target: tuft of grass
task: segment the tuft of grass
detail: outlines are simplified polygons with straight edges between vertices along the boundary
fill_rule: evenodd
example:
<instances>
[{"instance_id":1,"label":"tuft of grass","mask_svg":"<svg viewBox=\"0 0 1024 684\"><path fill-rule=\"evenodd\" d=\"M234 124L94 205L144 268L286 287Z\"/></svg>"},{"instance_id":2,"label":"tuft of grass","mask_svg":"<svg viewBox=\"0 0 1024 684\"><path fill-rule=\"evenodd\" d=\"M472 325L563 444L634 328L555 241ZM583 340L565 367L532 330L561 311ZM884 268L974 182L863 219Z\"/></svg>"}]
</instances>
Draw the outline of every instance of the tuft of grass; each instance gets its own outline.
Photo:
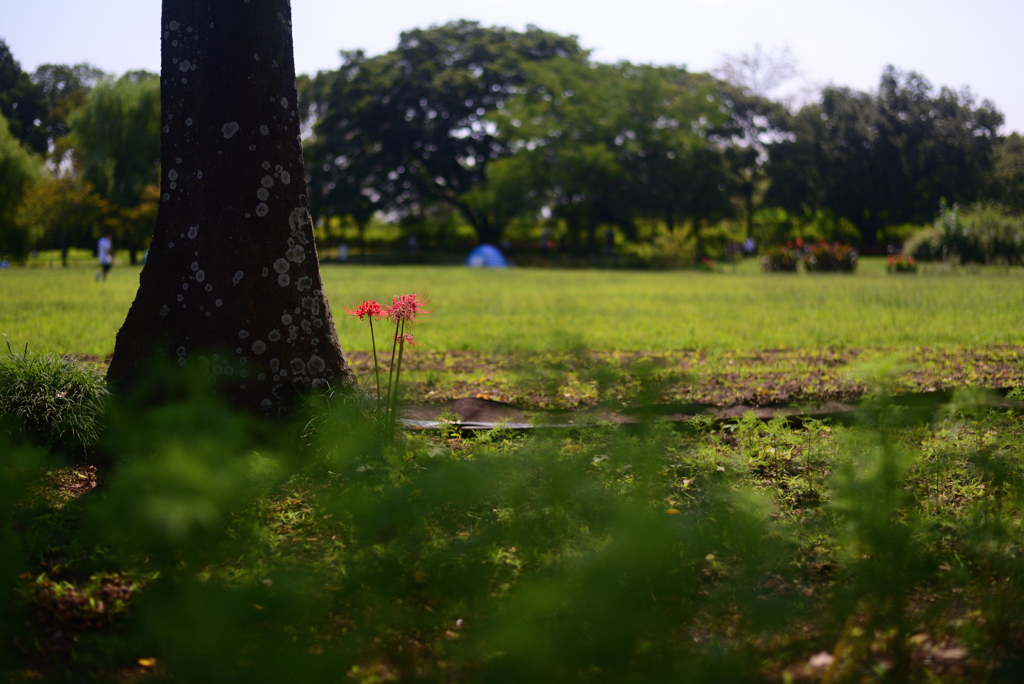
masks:
<instances>
[{"instance_id":1,"label":"tuft of grass","mask_svg":"<svg viewBox=\"0 0 1024 684\"><path fill-rule=\"evenodd\" d=\"M0 353L0 418L10 417L21 432L39 445L63 449L78 450L90 447L98 441L105 400L109 393L105 386L102 371L81 366L72 357L31 353L27 346L20 352L14 351L4 335L7 345L7 354Z\"/></svg>"}]
</instances>

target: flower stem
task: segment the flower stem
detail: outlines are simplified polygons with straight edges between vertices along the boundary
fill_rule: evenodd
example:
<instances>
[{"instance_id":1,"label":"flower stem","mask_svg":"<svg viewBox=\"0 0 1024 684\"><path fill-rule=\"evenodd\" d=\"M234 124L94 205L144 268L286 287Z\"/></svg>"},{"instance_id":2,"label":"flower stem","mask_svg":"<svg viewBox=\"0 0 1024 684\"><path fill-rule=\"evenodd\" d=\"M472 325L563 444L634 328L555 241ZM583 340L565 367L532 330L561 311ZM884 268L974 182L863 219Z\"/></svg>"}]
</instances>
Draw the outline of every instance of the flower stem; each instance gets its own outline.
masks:
<instances>
[{"instance_id":1,"label":"flower stem","mask_svg":"<svg viewBox=\"0 0 1024 684\"><path fill-rule=\"evenodd\" d=\"M390 410L394 391L392 387L392 381L394 376L395 366L395 358L398 347L398 333L400 326L400 321L396 321L395 335L393 340L391 357L389 365L388 390L384 420L385 430L385 438L387 439L390 434Z\"/></svg>"},{"instance_id":2,"label":"flower stem","mask_svg":"<svg viewBox=\"0 0 1024 684\"><path fill-rule=\"evenodd\" d=\"M394 392L394 398L391 403L390 417L391 421L389 431L389 443L393 442L394 433L397 421L398 391L403 353L404 351L404 329L405 321L402 320L397 342L398 350L398 356L397 367L395 375Z\"/></svg>"},{"instance_id":3,"label":"flower stem","mask_svg":"<svg viewBox=\"0 0 1024 684\"><path fill-rule=\"evenodd\" d=\"M376 382L377 404L378 409L377 413L380 414L381 398L379 376L379 367L375 343L375 339L372 322L373 318L372 315L368 317L371 335L371 342L373 351L374 367Z\"/></svg>"}]
</instances>

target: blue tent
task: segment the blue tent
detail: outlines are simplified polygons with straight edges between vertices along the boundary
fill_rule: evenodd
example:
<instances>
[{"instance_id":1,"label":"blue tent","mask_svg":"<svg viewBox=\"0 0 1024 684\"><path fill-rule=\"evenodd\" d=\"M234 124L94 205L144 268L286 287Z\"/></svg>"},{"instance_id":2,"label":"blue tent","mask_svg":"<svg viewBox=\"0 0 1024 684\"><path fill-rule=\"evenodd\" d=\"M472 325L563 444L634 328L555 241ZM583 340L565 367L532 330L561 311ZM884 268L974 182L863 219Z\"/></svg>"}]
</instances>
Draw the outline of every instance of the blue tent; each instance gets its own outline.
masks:
<instances>
[{"instance_id":1,"label":"blue tent","mask_svg":"<svg viewBox=\"0 0 1024 684\"><path fill-rule=\"evenodd\" d=\"M465 265L473 267L506 268L510 265L500 250L494 246L485 244L477 247L470 253Z\"/></svg>"}]
</instances>

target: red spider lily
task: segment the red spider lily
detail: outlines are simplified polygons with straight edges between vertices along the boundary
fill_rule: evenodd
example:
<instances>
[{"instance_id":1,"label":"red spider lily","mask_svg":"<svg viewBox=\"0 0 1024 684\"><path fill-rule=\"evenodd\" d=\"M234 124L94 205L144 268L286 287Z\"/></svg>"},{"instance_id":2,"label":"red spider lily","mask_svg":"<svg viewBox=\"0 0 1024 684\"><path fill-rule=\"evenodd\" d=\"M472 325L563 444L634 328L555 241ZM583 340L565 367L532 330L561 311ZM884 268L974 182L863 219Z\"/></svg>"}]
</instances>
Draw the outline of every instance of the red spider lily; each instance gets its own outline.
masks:
<instances>
[{"instance_id":1,"label":"red spider lily","mask_svg":"<svg viewBox=\"0 0 1024 684\"><path fill-rule=\"evenodd\" d=\"M385 315L385 311L377 301L367 300L354 310L344 309L349 316L358 317L361 321L366 316L379 319Z\"/></svg>"},{"instance_id":2,"label":"red spider lily","mask_svg":"<svg viewBox=\"0 0 1024 684\"><path fill-rule=\"evenodd\" d=\"M416 342L415 337L410 334L401 334L396 336L395 341L403 344L407 344L411 346L415 346Z\"/></svg>"},{"instance_id":3,"label":"red spider lily","mask_svg":"<svg viewBox=\"0 0 1024 684\"><path fill-rule=\"evenodd\" d=\"M395 296L391 306L385 309L384 314L389 320L396 322L417 322L421 316L424 317L432 313L424 307L429 303L429 299L420 297L414 293L409 295L404 294Z\"/></svg>"}]
</instances>

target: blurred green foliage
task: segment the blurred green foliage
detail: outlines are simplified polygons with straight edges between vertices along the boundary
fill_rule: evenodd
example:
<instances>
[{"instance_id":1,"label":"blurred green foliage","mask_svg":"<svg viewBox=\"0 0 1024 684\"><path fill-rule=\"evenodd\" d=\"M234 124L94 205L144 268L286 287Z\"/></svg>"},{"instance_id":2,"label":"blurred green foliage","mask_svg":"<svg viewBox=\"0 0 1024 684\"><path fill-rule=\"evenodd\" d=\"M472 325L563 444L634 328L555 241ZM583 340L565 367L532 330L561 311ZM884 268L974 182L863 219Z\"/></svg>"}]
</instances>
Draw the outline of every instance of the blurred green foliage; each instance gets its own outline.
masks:
<instances>
[{"instance_id":1,"label":"blurred green foliage","mask_svg":"<svg viewBox=\"0 0 1024 684\"><path fill-rule=\"evenodd\" d=\"M761 422L748 413L736 422L584 427L522 436L501 428L477 435L411 433L384 451L358 397L309 398L291 423L267 424L227 410L210 394L205 379L155 380L164 400L152 405L149 393L112 402L98 452L114 457L92 493L55 503L44 495L63 468L53 453L5 433L0 483L0 578L6 610L0 612L0 668L12 677L51 680L134 679L151 670L167 681L434 681L759 681L824 677L831 681L1014 681L1021 673L1019 641L1024 589L1019 512L1024 486L1021 416L976 393L963 393L948 407L932 402L909 412L880 393L871 396L854 424Z\"/></svg>"}]
</instances>

